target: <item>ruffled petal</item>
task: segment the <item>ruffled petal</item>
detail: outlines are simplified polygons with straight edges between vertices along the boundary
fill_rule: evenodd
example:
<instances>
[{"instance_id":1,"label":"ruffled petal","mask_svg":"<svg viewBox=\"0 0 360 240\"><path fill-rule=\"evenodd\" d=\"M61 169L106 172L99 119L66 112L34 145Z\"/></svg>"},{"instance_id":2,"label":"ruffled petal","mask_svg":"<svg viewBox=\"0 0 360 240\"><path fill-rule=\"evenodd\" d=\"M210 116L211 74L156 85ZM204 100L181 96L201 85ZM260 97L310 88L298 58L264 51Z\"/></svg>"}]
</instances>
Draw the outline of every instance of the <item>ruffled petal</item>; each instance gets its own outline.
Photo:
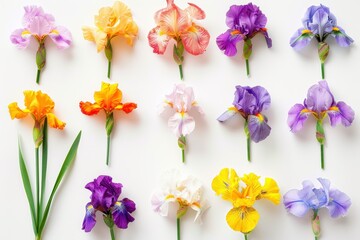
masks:
<instances>
[{"instance_id":1,"label":"ruffled petal","mask_svg":"<svg viewBox=\"0 0 360 240\"><path fill-rule=\"evenodd\" d=\"M97 114L102 109L97 103L83 102L81 101L79 105L82 113L89 116Z\"/></svg>"},{"instance_id":2,"label":"ruffled petal","mask_svg":"<svg viewBox=\"0 0 360 240\"><path fill-rule=\"evenodd\" d=\"M10 39L12 43L16 45L19 49L24 49L29 45L30 41L31 33L29 32L25 29L17 29L11 34Z\"/></svg>"},{"instance_id":3,"label":"ruffled petal","mask_svg":"<svg viewBox=\"0 0 360 240\"><path fill-rule=\"evenodd\" d=\"M92 205L90 204L92 203L88 203L86 206L86 213L85 217L83 221L82 228L82 230L85 230L85 232L90 232L92 230L96 223L96 211Z\"/></svg>"},{"instance_id":4,"label":"ruffled petal","mask_svg":"<svg viewBox=\"0 0 360 240\"><path fill-rule=\"evenodd\" d=\"M283 196L283 202L285 207L287 211L295 216L299 217L303 217L309 210L310 208L306 202L300 197L299 190L293 189L289 191Z\"/></svg>"},{"instance_id":5,"label":"ruffled petal","mask_svg":"<svg viewBox=\"0 0 360 240\"><path fill-rule=\"evenodd\" d=\"M186 9L185 7L185 11L187 11L191 18L198 20L201 20L205 18L206 16L205 12L199 7L196 5L192 3L188 3L189 6Z\"/></svg>"},{"instance_id":6,"label":"ruffled petal","mask_svg":"<svg viewBox=\"0 0 360 240\"><path fill-rule=\"evenodd\" d=\"M66 123L65 123L60 120L52 113L48 113L47 116L48 125L53 128L59 129L61 130L65 127Z\"/></svg>"},{"instance_id":7,"label":"ruffled petal","mask_svg":"<svg viewBox=\"0 0 360 240\"><path fill-rule=\"evenodd\" d=\"M252 207L245 207L247 208L241 207L243 208L234 208L229 211L226 217L227 222L228 224L233 230L242 232L243 233L248 233L252 231L256 226L259 220L260 216L258 212Z\"/></svg>"},{"instance_id":8,"label":"ruffled petal","mask_svg":"<svg viewBox=\"0 0 360 240\"><path fill-rule=\"evenodd\" d=\"M124 198L123 200L116 202L112 210L112 214L113 216L114 222L118 228L125 229L127 228L129 223L134 221L135 219L129 214L135 211L136 207L135 203L131 200L127 198Z\"/></svg>"},{"instance_id":9,"label":"ruffled petal","mask_svg":"<svg viewBox=\"0 0 360 240\"><path fill-rule=\"evenodd\" d=\"M15 102L13 103L12 103L8 105L9 111L11 118L12 119L16 118L18 119L26 117L28 115L29 111L30 110L26 109L23 110L19 108L17 103Z\"/></svg>"},{"instance_id":10,"label":"ruffled petal","mask_svg":"<svg viewBox=\"0 0 360 240\"><path fill-rule=\"evenodd\" d=\"M202 54L206 49L209 43L210 37L210 35L206 29L195 24L193 24L185 33L181 34L181 38L184 45L185 50L191 54L196 55Z\"/></svg>"},{"instance_id":11,"label":"ruffled petal","mask_svg":"<svg viewBox=\"0 0 360 240\"><path fill-rule=\"evenodd\" d=\"M153 48L153 52L159 54L164 54L165 51L167 47L169 40L170 42L171 37L166 34L162 31L161 30L159 26L155 28L154 28L149 32L148 37L149 45Z\"/></svg>"},{"instance_id":12,"label":"ruffled petal","mask_svg":"<svg viewBox=\"0 0 360 240\"><path fill-rule=\"evenodd\" d=\"M314 34L310 31L306 29L300 28L302 29L298 29L296 33L291 37L290 42L291 48L292 46L295 50L299 50L307 46L311 41L314 36Z\"/></svg>"},{"instance_id":13,"label":"ruffled petal","mask_svg":"<svg viewBox=\"0 0 360 240\"><path fill-rule=\"evenodd\" d=\"M280 203L280 199L281 197L279 192L280 190L277 183L274 179L270 178L265 178L265 183L262 187L260 197L262 199L267 199L274 203L274 204L278 204Z\"/></svg>"},{"instance_id":14,"label":"ruffled petal","mask_svg":"<svg viewBox=\"0 0 360 240\"><path fill-rule=\"evenodd\" d=\"M249 92L253 94L256 98L257 102L257 107L256 112L253 112L253 114L261 112L270 108L271 100L271 99L270 95L266 89L260 86L256 86L248 90Z\"/></svg>"},{"instance_id":15,"label":"ruffled petal","mask_svg":"<svg viewBox=\"0 0 360 240\"><path fill-rule=\"evenodd\" d=\"M334 27L332 32L332 36L334 36L337 43L342 47L347 47L351 45L354 41L351 37L347 35L343 29L341 27L337 26L338 27Z\"/></svg>"},{"instance_id":16,"label":"ruffled petal","mask_svg":"<svg viewBox=\"0 0 360 240\"><path fill-rule=\"evenodd\" d=\"M171 117L170 117L168 121L168 125L173 131L176 135L178 137L185 136L191 133L195 128L195 122L193 118L194 117L192 117L186 113L176 113Z\"/></svg>"},{"instance_id":17,"label":"ruffled petal","mask_svg":"<svg viewBox=\"0 0 360 240\"><path fill-rule=\"evenodd\" d=\"M335 126L341 123L342 124L346 127L350 126L352 123L353 122L355 113L354 112L352 108L345 103L341 101L337 103L336 106L331 107L327 112L328 115L330 120L331 126Z\"/></svg>"},{"instance_id":18,"label":"ruffled petal","mask_svg":"<svg viewBox=\"0 0 360 240\"><path fill-rule=\"evenodd\" d=\"M122 97L122 93L120 89L118 88L118 84L116 83L112 84L104 82L102 82L101 89L100 91L96 91L94 94L94 98L96 103L107 112L111 112L119 105L123 103L121 103Z\"/></svg>"},{"instance_id":19,"label":"ruffled petal","mask_svg":"<svg viewBox=\"0 0 360 240\"><path fill-rule=\"evenodd\" d=\"M288 125L289 126L291 131L295 133L302 129L304 124L308 117L312 112L304 107L302 104L295 104L289 111L288 113L288 117L287 121Z\"/></svg>"},{"instance_id":20,"label":"ruffled petal","mask_svg":"<svg viewBox=\"0 0 360 240\"><path fill-rule=\"evenodd\" d=\"M84 39L90 41L95 42L97 47L97 51L99 52L105 49L105 47L107 43L107 34L104 32L94 28L88 27L84 27L82 28Z\"/></svg>"},{"instance_id":21,"label":"ruffled petal","mask_svg":"<svg viewBox=\"0 0 360 240\"><path fill-rule=\"evenodd\" d=\"M270 135L271 127L267 124L267 120L266 117L260 114L256 114L258 115L249 115L248 120L248 126L251 140L257 143L258 142L263 140Z\"/></svg>"},{"instance_id":22,"label":"ruffled petal","mask_svg":"<svg viewBox=\"0 0 360 240\"><path fill-rule=\"evenodd\" d=\"M220 50L224 51L224 54L228 56L235 56L237 52L237 48L236 45L239 41L243 40L243 36L235 31L234 31L230 29L224 33L220 35L216 38L216 42Z\"/></svg>"},{"instance_id":23,"label":"ruffled petal","mask_svg":"<svg viewBox=\"0 0 360 240\"><path fill-rule=\"evenodd\" d=\"M225 168L220 171L220 173L213 179L212 184L212 188L215 192L217 195L221 195L221 197L225 200L233 201L233 193L238 191L240 179L234 169Z\"/></svg>"},{"instance_id":24,"label":"ruffled petal","mask_svg":"<svg viewBox=\"0 0 360 240\"><path fill-rule=\"evenodd\" d=\"M161 12L159 19L159 26L161 27L161 31L170 36L179 36L180 34L185 32L191 27L192 23L191 19L186 11L180 9L174 5L172 5L172 7L168 9Z\"/></svg>"},{"instance_id":25,"label":"ruffled petal","mask_svg":"<svg viewBox=\"0 0 360 240\"><path fill-rule=\"evenodd\" d=\"M334 190L330 190L329 195L330 199L331 199L328 205L326 206L329 210L330 215L332 218L336 218L345 216L346 215L348 210L351 205L351 199L344 193L336 189Z\"/></svg>"},{"instance_id":26,"label":"ruffled petal","mask_svg":"<svg viewBox=\"0 0 360 240\"><path fill-rule=\"evenodd\" d=\"M238 111L235 107L229 107L227 111L226 111L217 118L218 121L223 122L227 121L229 119L235 115Z\"/></svg>"},{"instance_id":27,"label":"ruffled petal","mask_svg":"<svg viewBox=\"0 0 360 240\"><path fill-rule=\"evenodd\" d=\"M52 29L54 29L54 22L49 21L45 16L35 16L31 22L29 22L28 29L31 34L39 37L43 37L49 35Z\"/></svg>"},{"instance_id":28,"label":"ruffled petal","mask_svg":"<svg viewBox=\"0 0 360 240\"><path fill-rule=\"evenodd\" d=\"M59 49L65 49L69 47L72 41L72 36L70 31L66 28L61 26L58 26L54 29L53 29L49 35L49 36Z\"/></svg>"}]
</instances>

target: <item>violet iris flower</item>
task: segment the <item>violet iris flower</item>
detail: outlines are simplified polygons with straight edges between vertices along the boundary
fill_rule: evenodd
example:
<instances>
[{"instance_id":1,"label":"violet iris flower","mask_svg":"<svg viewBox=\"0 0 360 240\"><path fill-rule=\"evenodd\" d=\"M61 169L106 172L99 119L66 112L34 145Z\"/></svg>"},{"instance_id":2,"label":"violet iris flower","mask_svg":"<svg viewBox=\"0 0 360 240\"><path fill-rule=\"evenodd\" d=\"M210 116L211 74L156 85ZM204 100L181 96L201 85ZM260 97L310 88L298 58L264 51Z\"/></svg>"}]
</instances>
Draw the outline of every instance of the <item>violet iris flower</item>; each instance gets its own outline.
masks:
<instances>
[{"instance_id":1,"label":"violet iris flower","mask_svg":"<svg viewBox=\"0 0 360 240\"><path fill-rule=\"evenodd\" d=\"M135 220L130 214L136 210L136 206L134 202L127 198L120 200L118 199L121 193L123 185L120 183L116 183L112 182L112 178L109 176L102 175L90 182L84 187L92 192L90 197L91 201L86 205L86 214L83 223L82 229L86 232L90 232L96 223L96 212L98 211L102 212L104 221L110 230L112 240L115 239L113 230L114 224L119 228L123 229L127 228L129 223Z\"/></svg>"},{"instance_id":2,"label":"violet iris flower","mask_svg":"<svg viewBox=\"0 0 360 240\"><path fill-rule=\"evenodd\" d=\"M330 187L330 181L322 178L318 178L318 180L322 186L321 188L315 188L311 181L307 180L302 182L303 188L299 190L297 189L293 189L289 191L284 195L283 200L284 205L288 212L298 217L304 217L311 209L313 213L312 220L312 226L315 237L315 240L317 240L320 234L320 221L319 217L318 212L321 208L327 208L329 211L330 217L335 218L342 217L346 215L351 204L351 199L344 193L336 189Z\"/></svg>"},{"instance_id":3,"label":"violet iris flower","mask_svg":"<svg viewBox=\"0 0 360 240\"><path fill-rule=\"evenodd\" d=\"M307 120L309 115L314 116L317 121L316 128L316 137L318 141L321 145L321 166L324 170L324 157L323 148L325 140L325 136L324 131L322 124L325 117L329 116L331 126L335 126L341 123L343 125L346 127L350 126L354 119L355 114L351 107L342 101L336 102L330 90L326 81L320 81L319 83L312 86L310 88L308 91L307 98L305 99L303 104L296 104L289 110L288 114L288 118L287 122L292 132L296 133L302 129L306 120Z\"/></svg>"},{"instance_id":4,"label":"violet iris flower","mask_svg":"<svg viewBox=\"0 0 360 240\"><path fill-rule=\"evenodd\" d=\"M225 55L230 56L235 56L237 53L237 46L236 46L239 41L244 41L243 51L243 55L246 61L247 75L249 75L249 65L248 60L252 52L252 44L251 40L255 35L259 33L263 34L266 40L269 49L272 45L272 41L268 34L267 30L265 27L267 22L267 18L260 10L258 6L257 6L250 3L246 5L232 5L226 14L226 24L229 28L226 32L218 36L216 40L218 47L223 51Z\"/></svg>"},{"instance_id":5,"label":"violet iris flower","mask_svg":"<svg viewBox=\"0 0 360 240\"><path fill-rule=\"evenodd\" d=\"M217 120L221 122L224 122L237 113L239 113L245 120L244 130L247 136L247 143L248 161L250 161L250 139L256 143L263 140L270 134L271 128L267 123L268 121L267 117L261 113L263 110L267 110L270 106L271 100L270 96L266 89L260 86L253 87L253 88L246 86L244 87L240 86L236 86L235 96L232 107L228 108L228 110L221 115Z\"/></svg>"},{"instance_id":6,"label":"violet iris flower","mask_svg":"<svg viewBox=\"0 0 360 240\"><path fill-rule=\"evenodd\" d=\"M50 14L45 13L41 7L35 6L24 6L25 13L23 17L23 28L15 30L10 37L11 42L21 49L25 49L29 44L32 36L36 39L39 44L39 47L36 54L36 63L38 68L36 82L39 83L40 76L40 72L44 67L46 62L46 58L45 39L48 37L54 42L59 49L65 49L69 47L72 41L72 37L70 31L64 27L55 25L55 21L54 17Z\"/></svg>"},{"instance_id":7,"label":"violet iris flower","mask_svg":"<svg viewBox=\"0 0 360 240\"><path fill-rule=\"evenodd\" d=\"M299 50L303 48L309 44L314 37L315 37L318 42L318 51L321 62L322 73L322 77L324 80L324 63L328 55L329 51L329 45L325 41L328 36L333 36L338 44L342 47L348 47L353 41L353 39L347 35L341 27L337 25L337 20L335 16L330 12L329 8L323 5L318 6L312 6L308 8L306 13L302 21L303 23L303 27L297 30L297 32L292 36L290 40L290 44L294 49Z\"/></svg>"}]
</instances>

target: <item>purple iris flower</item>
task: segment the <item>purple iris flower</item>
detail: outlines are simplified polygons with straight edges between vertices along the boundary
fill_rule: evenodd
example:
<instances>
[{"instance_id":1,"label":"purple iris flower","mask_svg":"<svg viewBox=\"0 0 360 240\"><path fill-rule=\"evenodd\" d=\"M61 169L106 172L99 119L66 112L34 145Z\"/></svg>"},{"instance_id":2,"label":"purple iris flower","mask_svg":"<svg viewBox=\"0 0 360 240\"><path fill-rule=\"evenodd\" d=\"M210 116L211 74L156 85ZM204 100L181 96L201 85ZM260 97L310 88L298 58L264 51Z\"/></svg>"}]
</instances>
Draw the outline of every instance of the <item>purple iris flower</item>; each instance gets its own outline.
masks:
<instances>
[{"instance_id":1,"label":"purple iris flower","mask_svg":"<svg viewBox=\"0 0 360 240\"><path fill-rule=\"evenodd\" d=\"M329 116L331 126L335 126L340 123L346 127L350 126L354 119L355 114L351 107L342 101L336 102L330 90L326 81L320 81L319 83L312 86L310 88L308 91L307 98L305 99L303 104L296 104L289 110L288 114L288 118L287 122L292 132L297 132L303 128L305 122L308 118L309 114L310 115L314 116L317 121L316 130L316 135L317 139L321 145L322 168L324 168L323 157L323 145L325 141L325 137L324 130L322 124L323 121L326 116Z\"/></svg>"},{"instance_id":2,"label":"purple iris flower","mask_svg":"<svg viewBox=\"0 0 360 240\"><path fill-rule=\"evenodd\" d=\"M102 175L87 184L85 188L91 191L92 193L90 197L91 201L86 205L86 212L82 228L86 232L90 232L96 223L96 212L99 211L103 213L104 221L109 228L113 235L113 228L114 224L119 228L123 229L127 228L129 223L134 221L134 217L131 216L131 213L135 211L136 207L135 203L131 200L127 198L120 200L118 199L121 193L121 190L123 186L121 183L116 183L112 182L112 178L109 176Z\"/></svg>"},{"instance_id":3,"label":"purple iris flower","mask_svg":"<svg viewBox=\"0 0 360 240\"><path fill-rule=\"evenodd\" d=\"M228 11L226 15L226 24L229 28L226 32L218 36L216 40L218 47L223 51L225 55L230 56L235 56L237 53L237 48L236 44L240 41L244 41L243 55L246 60L248 74L249 76L248 60L252 52L252 45L251 40L255 35L259 33L263 34L266 40L269 49L272 45L272 41L267 32L266 26L267 20L266 16L261 12L258 6L257 6L250 3L246 5L232 5Z\"/></svg>"},{"instance_id":4,"label":"purple iris flower","mask_svg":"<svg viewBox=\"0 0 360 240\"><path fill-rule=\"evenodd\" d=\"M284 195L283 200L284 205L288 212L298 217L302 217L306 215L306 213L312 210L313 211L312 222L313 231L316 238L320 233L320 220L318 214L319 209L323 208L327 208L331 217L334 218L342 217L346 215L348 210L351 205L351 201L349 197L344 193L336 189L330 188L330 181L322 178L318 178L318 180L322 186L321 188L315 188L311 181L307 180L302 182L303 188L299 190L297 189L293 189L289 191Z\"/></svg>"},{"instance_id":5,"label":"purple iris flower","mask_svg":"<svg viewBox=\"0 0 360 240\"><path fill-rule=\"evenodd\" d=\"M264 110L267 110L270 106L271 100L270 96L266 89L260 86L253 87L253 88L246 86L244 87L240 86L236 86L235 97L233 103L233 107L228 108L228 110L221 115L217 120L221 122L224 122L237 113L239 113L245 120L245 124L244 129L247 136L248 142L248 159L250 162L250 154L249 149L250 139L256 143L263 140L270 134L271 128L267 123L268 121L267 117L260 113Z\"/></svg>"},{"instance_id":6,"label":"purple iris flower","mask_svg":"<svg viewBox=\"0 0 360 240\"><path fill-rule=\"evenodd\" d=\"M330 12L329 8L323 5L318 6L312 6L308 8L306 13L302 21L303 27L297 30L290 40L290 45L297 50L301 49L308 45L313 38L315 37L319 43L318 47L318 51L319 55L322 65L322 75L324 80L324 67L323 65L328 55L329 51L329 46L325 41L328 36L333 36L338 44L343 47L348 47L353 41L353 39L347 35L341 27L337 25L337 21L335 16Z\"/></svg>"}]
</instances>

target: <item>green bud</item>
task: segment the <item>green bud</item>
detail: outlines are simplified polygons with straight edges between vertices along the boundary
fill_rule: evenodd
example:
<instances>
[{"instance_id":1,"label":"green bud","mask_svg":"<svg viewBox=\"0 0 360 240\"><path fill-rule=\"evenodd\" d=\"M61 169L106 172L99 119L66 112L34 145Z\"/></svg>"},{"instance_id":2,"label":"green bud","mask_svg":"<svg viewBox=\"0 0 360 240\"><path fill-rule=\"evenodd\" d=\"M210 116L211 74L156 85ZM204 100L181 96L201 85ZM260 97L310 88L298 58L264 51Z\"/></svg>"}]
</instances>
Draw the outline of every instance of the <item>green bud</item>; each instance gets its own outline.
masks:
<instances>
[{"instance_id":1,"label":"green bud","mask_svg":"<svg viewBox=\"0 0 360 240\"><path fill-rule=\"evenodd\" d=\"M245 59L249 59L252 53L252 43L250 38L247 38L244 42L243 51L243 55Z\"/></svg>"},{"instance_id":2,"label":"green bud","mask_svg":"<svg viewBox=\"0 0 360 240\"><path fill-rule=\"evenodd\" d=\"M173 57L175 62L179 65L181 65L183 63L184 59L183 55L184 51L184 47L181 41L178 41L177 44L174 44L173 51Z\"/></svg>"},{"instance_id":3,"label":"green bud","mask_svg":"<svg viewBox=\"0 0 360 240\"><path fill-rule=\"evenodd\" d=\"M114 224L113 218L112 218L111 214L104 214L103 217L103 219L105 223L109 228L113 228Z\"/></svg>"},{"instance_id":4,"label":"green bud","mask_svg":"<svg viewBox=\"0 0 360 240\"><path fill-rule=\"evenodd\" d=\"M320 222L318 214L312 221L312 231L313 229L314 236L319 237L320 235Z\"/></svg>"},{"instance_id":5,"label":"green bud","mask_svg":"<svg viewBox=\"0 0 360 240\"><path fill-rule=\"evenodd\" d=\"M105 48L105 54L109 62L110 61L111 63L112 57L112 46L110 40L108 40L106 45Z\"/></svg>"},{"instance_id":6,"label":"green bud","mask_svg":"<svg viewBox=\"0 0 360 240\"><path fill-rule=\"evenodd\" d=\"M114 119L112 111L111 113L107 115L106 120L106 131L108 136L110 136L111 133L114 125Z\"/></svg>"},{"instance_id":7,"label":"green bud","mask_svg":"<svg viewBox=\"0 0 360 240\"><path fill-rule=\"evenodd\" d=\"M36 62L38 69L38 70L42 70L45 65L46 61L46 51L44 42L41 42L37 51L36 56Z\"/></svg>"},{"instance_id":8,"label":"green bud","mask_svg":"<svg viewBox=\"0 0 360 240\"><path fill-rule=\"evenodd\" d=\"M177 218L179 218L179 219L186 214L188 207L183 205L180 205L178 210L177 213Z\"/></svg>"},{"instance_id":9,"label":"green bud","mask_svg":"<svg viewBox=\"0 0 360 240\"><path fill-rule=\"evenodd\" d=\"M329 45L325 42L319 42L318 45L318 53L321 63L324 63L329 53L329 49L330 49Z\"/></svg>"},{"instance_id":10,"label":"green bud","mask_svg":"<svg viewBox=\"0 0 360 240\"><path fill-rule=\"evenodd\" d=\"M35 124L33 130L33 137L35 145L35 148L40 148L38 147L42 144L44 136L43 133L43 125L42 125L36 121L35 120Z\"/></svg>"},{"instance_id":11,"label":"green bud","mask_svg":"<svg viewBox=\"0 0 360 240\"><path fill-rule=\"evenodd\" d=\"M185 136L182 135L182 136L178 138L178 145L183 151L186 147L186 140Z\"/></svg>"},{"instance_id":12,"label":"green bud","mask_svg":"<svg viewBox=\"0 0 360 240\"><path fill-rule=\"evenodd\" d=\"M320 144L324 144L325 140L325 135L321 120L318 120L316 124L316 136L317 140Z\"/></svg>"}]
</instances>

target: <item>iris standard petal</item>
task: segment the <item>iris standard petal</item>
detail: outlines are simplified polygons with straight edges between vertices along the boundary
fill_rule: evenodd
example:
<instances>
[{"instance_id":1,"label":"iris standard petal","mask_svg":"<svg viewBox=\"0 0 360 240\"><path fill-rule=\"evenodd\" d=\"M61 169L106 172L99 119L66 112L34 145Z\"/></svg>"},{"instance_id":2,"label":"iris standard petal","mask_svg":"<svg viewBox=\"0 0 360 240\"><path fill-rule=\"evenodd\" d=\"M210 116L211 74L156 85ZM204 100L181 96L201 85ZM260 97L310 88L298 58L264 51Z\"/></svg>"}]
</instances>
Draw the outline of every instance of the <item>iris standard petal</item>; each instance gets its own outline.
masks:
<instances>
[{"instance_id":1,"label":"iris standard petal","mask_svg":"<svg viewBox=\"0 0 360 240\"><path fill-rule=\"evenodd\" d=\"M88 203L86 206L86 213L85 217L83 221L82 228L82 230L85 230L85 232L90 232L92 230L96 223L96 211L92 205L90 204L92 203Z\"/></svg>"},{"instance_id":2,"label":"iris standard petal","mask_svg":"<svg viewBox=\"0 0 360 240\"><path fill-rule=\"evenodd\" d=\"M148 37L149 45L153 48L153 52L159 54L164 54L165 51L167 47L168 43L171 39L171 37L162 31L160 30L160 26L158 26L154 28L149 32Z\"/></svg>"},{"instance_id":3,"label":"iris standard petal","mask_svg":"<svg viewBox=\"0 0 360 240\"><path fill-rule=\"evenodd\" d=\"M29 32L25 29L17 29L11 34L10 39L12 43L16 45L19 49L24 49L29 45L31 37L31 33Z\"/></svg>"},{"instance_id":4,"label":"iris standard petal","mask_svg":"<svg viewBox=\"0 0 360 240\"><path fill-rule=\"evenodd\" d=\"M36 16L31 23L29 23L28 29L31 34L40 37L40 38L48 35L55 26L54 26L53 22L49 22L48 19L42 16Z\"/></svg>"},{"instance_id":5,"label":"iris standard petal","mask_svg":"<svg viewBox=\"0 0 360 240\"><path fill-rule=\"evenodd\" d=\"M184 32L185 32L191 27L192 23L191 19L186 11L183 10L174 5L172 5L172 7L166 10L162 11L159 17L159 25L161 29L161 32L163 32L168 35L173 36L177 36Z\"/></svg>"},{"instance_id":6,"label":"iris standard petal","mask_svg":"<svg viewBox=\"0 0 360 240\"><path fill-rule=\"evenodd\" d=\"M322 5L321 6L317 11L316 10L312 18L312 22L310 23L309 24L309 29L315 34L319 34L320 38L321 42L322 41L325 34L331 32L333 26L331 21L329 21L329 13L330 13L328 8Z\"/></svg>"},{"instance_id":7,"label":"iris standard petal","mask_svg":"<svg viewBox=\"0 0 360 240\"><path fill-rule=\"evenodd\" d=\"M297 132L301 130L303 128L304 124L308 117L312 112L308 109L307 109L301 104L296 104L289 110L288 115L287 123L290 128L291 131L293 132Z\"/></svg>"},{"instance_id":8,"label":"iris standard petal","mask_svg":"<svg viewBox=\"0 0 360 240\"><path fill-rule=\"evenodd\" d=\"M131 200L127 198L124 198L123 200L116 202L112 210L113 219L116 226L122 229L126 229L127 228L129 223L134 221L135 219L129 214L135 211L136 207L135 203Z\"/></svg>"},{"instance_id":9,"label":"iris standard petal","mask_svg":"<svg viewBox=\"0 0 360 240\"><path fill-rule=\"evenodd\" d=\"M233 201L232 200L232 198L233 192L237 192L239 187L239 183L240 179L234 169L230 168L225 168L220 171L220 173L213 179L212 184L212 188L214 192L218 195L222 195L220 196L225 200Z\"/></svg>"},{"instance_id":10,"label":"iris standard petal","mask_svg":"<svg viewBox=\"0 0 360 240\"><path fill-rule=\"evenodd\" d=\"M195 122L193 118L189 114L185 113L180 113L178 112L173 115L173 116L169 118L168 123L168 125L173 131L176 135L178 137L185 136L191 133L195 128Z\"/></svg>"},{"instance_id":11,"label":"iris standard petal","mask_svg":"<svg viewBox=\"0 0 360 240\"><path fill-rule=\"evenodd\" d=\"M98 29L90 27L84 27L82 28L84 39L87 40L94 42L96 42L95 43L97 47L97 52L104 50L107 43L107 34L104 32Z\"/></svg>"},{"instance_id":12,"label":"iris standard petal","mask_svg":"<svg viewBox=\"0 0 360 240\"><path fill-rule=\"evenodd\" d=\"M341 101L334 106L330 108L327 112L328 115L330 120L331 126L335 126L340 123L347 127L351 125L354 119L355 114L352 108L345 103Z\"/></svg>"},{"instance_id":13,"label":"iris standard petal","mask_svg":"<svg viewBox=\"0 0 360 240\"><path fill-rule=\"evenodd\" d=\"M205 12L199 7L196 5L192 3L188 3L189 6L186 9L185 7L185 11L189 14L191 18L198 20L201 20L205 18L206 16Z\"/></svg>"},{"instance_id":14,"label":"iris standard petal","mask_svg":"<svg viewBox=\"0 0 360 240\"><path fill-rule=\"evenodd\" d=\"M250 87L243 87L238 85L234 94L235 96L233 103L234 106L240 111L244 112L245 116L249 115L250 114L257 114L258 112L258 105L257 107L258 100L254 93L252 91Z\"/></svg>"},{"instance_id":15,"label":"iris standard petal","mask_svg":"<svg viewBox=\"0 0 360 240\"><path fill-rule=\"evenodd\" d=\"M333 28L331 36L335 37L336 42L342 47L347 47L355 41L349 36L345 33L345 31L340 27L338 26Z\"/></svg>"},{"instance_id":16,"label":"iris standard petal","mask_svg":"<svg viewBox=\"0 0 360 240\"><path fill-rule=\"evenodd\" d=\"M59 49L65 49L69 47L72 41L72 36L70 32L67 28L60 26L58 26L50 32L49 36Z\"/></svg>"},{"instance_id":17,"label":"iris standard petal","mask_svg":"<svg viewBox=\"0 0 360 240\"><path fill-rule=\"evenodd\" d=\"M217 118L218 121L220 122L224 122L231 118L232 117L237 113L238 113L238 110L234 107L229 107L227 111L226 111Z\"/></svg>"},{"instance_id":18,"label":"iris standard petal","mask_svg":"<svg viewBox=\"0 0 360 240\"><path fill-rule=\"evenodd\" d=\"M189 54L198 55L204 53L209 43L210 37L210 35L206 29L195 24L193 24L187 31L182 34L181 33L181 37L184 47Z\"/></svg>"},{"instance_id":19,"label":"iris standard petal","mask_svg":"<svg viewBox=\"0 0 360 240\"><path fill-rule=\"evenodd\" d=\"M258 212L252 207L240 207L238 208L234 208L229 211L226 217L227 222L228 224L233 230L242 232L243 233L248 233L252 231L256 226L259 220L260 216Z\"/></svg>"},{"instance_id":20,"label":"iris standard petal","mask_svg":"<svg viewBox=\"0 0 360 240\"><path fill-rule=\"evenodd\" d=\"M329 194L330 198L331 199L329 203L326 207L329 209L330 216L333 218L342 217L346 215L348 210L351 205L351 199L344 193L336 189L334 190L330 190Z\"/></svg>"},{"instance_id":21,"label":"iris standard petal","mask_svg":"<svg viewBox=\"0 0 360 240\"><path fill-rule=\"evenodd\" d=\"M220 35L216 38L216 42L220 50L224 51L224 54L228 56L235 56L237 52L237 48L236 44L240 41L243 40L243 36L239 31L230 29L224 33Z\"/></svg>"},{"instance_id":22,"label":"iris standard petal","mask_svg":"<svg viewBox=\"0 0 360 240\"><path fill-rule=\"evenodd\" d=\"M291 38L290 40L290 44L295 50L299 50L307 46L311 41L314 36L314 34L309 30L302 28L300 29L298 29Z\"/></svg>"},{"instance_id":23,"label":"iris standard petal","mask_svg":"<svg viewBox=\"0 0 360 240\"><path fill-rule=\"evenodd\" d=\"M269 107L270 109L271 99L270 95L266 89L260 86L255 86L248 91L254 94L253 95L256 97L257 103L257 108L253 114L262 112L263 110L267 110Z\"/></svg>"},{"instance_id":24,"label":"iris standard petal","mask_svg":"<svg viewBox=\"0 0 360 240\"><path fill-rule=\"evenodd\" d=\"M256 142L256 143L263 140L270 135L271 128L267 123L266 117L260 114L256 114L258 115L249 115L248 120L248 128L250 133L250 137L252 141Z\"/></svg>"}]
</instances>

